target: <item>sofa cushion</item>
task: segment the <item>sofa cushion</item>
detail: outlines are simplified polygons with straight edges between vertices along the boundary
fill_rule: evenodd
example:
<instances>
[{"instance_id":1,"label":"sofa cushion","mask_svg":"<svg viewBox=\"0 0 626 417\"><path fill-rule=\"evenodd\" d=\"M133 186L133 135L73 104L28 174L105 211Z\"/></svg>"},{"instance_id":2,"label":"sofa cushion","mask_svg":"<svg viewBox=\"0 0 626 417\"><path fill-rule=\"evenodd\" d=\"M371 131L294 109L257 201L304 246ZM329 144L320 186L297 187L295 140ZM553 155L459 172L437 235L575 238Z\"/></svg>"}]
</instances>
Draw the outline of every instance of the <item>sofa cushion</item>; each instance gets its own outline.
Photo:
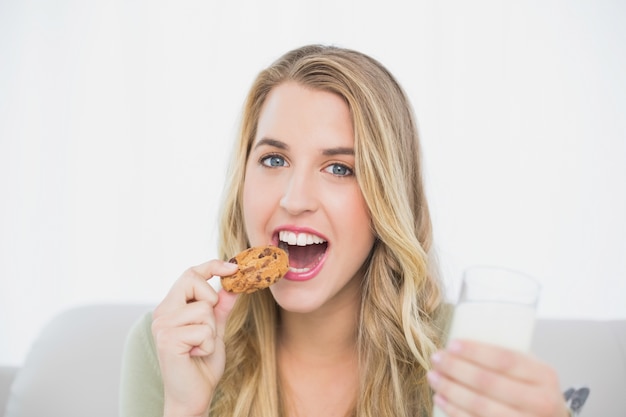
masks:
<instances>
[{"instance_id":1,"label":"sofa cushion","mask_svg":"<svg viewBox=\"0 0 626 417\"><path fill-rule=\"evenodd\" d=\"M12 383L18 370L17 367L4 366L0 366L0 416L2 416L8 399L9 390Z\"/></svg>"},{"instance_id":2,"label":"sofa cushion","mask_svg":"<svg viewBox=\"0 0 626 417\"><path fill-rule=\"evenodd\" d=\"M95 305L71 309L56 316L42 331L33 344L11 387L4 417L36 417L49 415L69 417L75 417L88 415L92 417L108 417L118 415L118 396L122 354L127 332L134 321L150 308L140 305Z\"/></svg>"}]
</instances>

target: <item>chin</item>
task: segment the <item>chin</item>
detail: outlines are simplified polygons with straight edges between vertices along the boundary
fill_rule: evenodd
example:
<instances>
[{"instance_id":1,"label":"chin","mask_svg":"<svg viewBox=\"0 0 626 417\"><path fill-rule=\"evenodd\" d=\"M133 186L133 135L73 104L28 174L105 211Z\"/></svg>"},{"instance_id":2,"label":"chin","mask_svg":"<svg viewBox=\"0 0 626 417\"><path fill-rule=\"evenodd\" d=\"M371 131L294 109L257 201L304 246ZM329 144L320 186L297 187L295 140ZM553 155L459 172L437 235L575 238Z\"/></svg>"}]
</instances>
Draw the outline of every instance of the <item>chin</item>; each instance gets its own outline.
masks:
<instances>
[{"instance_id":1,"label":"chin","mask_svg":"<svg viewBox=\"0 0 626 417\"><path fill-rule=\"evenodd\" d=\"M270 289L275 300L278 305L282 310L293 313L305 314L314 312L322 306L326 300L321 297L316 296L312 291L308 291L302 288L294 288L290 285L278 285L281 284L288 284L287 282L283 283L282 282L270 287Z\"/></svg>"}]
</instances>

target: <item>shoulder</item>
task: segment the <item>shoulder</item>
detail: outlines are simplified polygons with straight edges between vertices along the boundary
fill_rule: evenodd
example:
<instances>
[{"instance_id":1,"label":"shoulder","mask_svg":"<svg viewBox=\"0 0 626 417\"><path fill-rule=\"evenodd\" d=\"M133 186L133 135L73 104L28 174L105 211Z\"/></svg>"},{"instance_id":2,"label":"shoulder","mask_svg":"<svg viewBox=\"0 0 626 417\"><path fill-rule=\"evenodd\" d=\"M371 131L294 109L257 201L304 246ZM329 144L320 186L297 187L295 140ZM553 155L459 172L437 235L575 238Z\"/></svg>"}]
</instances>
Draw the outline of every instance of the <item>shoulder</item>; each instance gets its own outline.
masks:
<instances>
[{"instance_id":1,"label":"shoulder","mask_svg":"<svg viewBox=\"0 0 626 417\"><path fill-rule=\"evenodd\" d=\"M163 387L156 349L151 330L152 318L152 312L143 315L130 329L126 342L122 363L120 390L120 413L121 417L148 416L162 416L163 410Z\"/></svg>"},{"instance_id":2,"label":"shoulder","mask_svg":"<svg viewBox=\"0 0 626 417\"><path fill-rule=\"evenodd\" d=\"M147 312L137 320L131 328L127 337L126 342L124 359L135 359L139 355L154 362L153 364L158 367L154 370L160 373L158 366L158 362L156 354L156 349L151 329L152 323L152 312Z\"/></svg>"}]
</instances>

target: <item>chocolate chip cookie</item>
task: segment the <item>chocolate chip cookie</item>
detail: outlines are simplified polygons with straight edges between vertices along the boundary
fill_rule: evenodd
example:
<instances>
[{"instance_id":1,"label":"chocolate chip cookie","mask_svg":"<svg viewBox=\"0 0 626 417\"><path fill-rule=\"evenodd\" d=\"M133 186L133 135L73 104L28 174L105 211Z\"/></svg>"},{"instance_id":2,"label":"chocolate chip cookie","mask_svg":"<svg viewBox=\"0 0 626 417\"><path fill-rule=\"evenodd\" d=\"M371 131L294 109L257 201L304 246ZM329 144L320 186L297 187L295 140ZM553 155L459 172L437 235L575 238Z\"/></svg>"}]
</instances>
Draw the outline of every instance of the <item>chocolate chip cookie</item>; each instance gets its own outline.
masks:
<instances>
[{"instance_id":1,"label":"chocolate chip cookie","mask_svg":"<svg viewBox=\"0 0 626 417\"><path fill-rule=\"evenodd\" d=\"M274 246L261 246L249 248L238 254L228 261L239 265L239 269L235 274L221 277L221 285L227 291L235 293L252 293L260 289L266 288L280 280L287 272L289 268L288 255L284 250Z\"/></svg>"}]
</instances>

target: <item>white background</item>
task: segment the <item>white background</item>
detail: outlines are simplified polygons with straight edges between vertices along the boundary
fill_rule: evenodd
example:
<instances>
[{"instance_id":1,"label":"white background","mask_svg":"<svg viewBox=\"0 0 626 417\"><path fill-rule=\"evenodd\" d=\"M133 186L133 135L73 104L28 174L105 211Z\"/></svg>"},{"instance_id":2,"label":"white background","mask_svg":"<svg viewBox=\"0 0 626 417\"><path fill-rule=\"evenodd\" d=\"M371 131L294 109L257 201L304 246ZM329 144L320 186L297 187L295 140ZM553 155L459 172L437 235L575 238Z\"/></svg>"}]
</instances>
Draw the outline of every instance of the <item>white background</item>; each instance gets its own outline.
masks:
<instances>
[{"instance_id":1,"label":"white background","mask_svg":"<svg viewBox=\"0 0 626 417\"><path fill-rule=\"evenodd\" d=\"M453 298L463 268L472 264L496 264L523 270L538 278L544 287L539 316L601 319L626 317L626 3L618 1L355 1L322 0L306 3L290 1L140 0L0 0L0 364L19 364L42 325L61 310L80 304L124 302L156 303L185 268L215 256L216 213L227 160L244 96L256 73L288 49L307 43L329 43L358 49L379 59L397 76L413 100L423 141L427 187L434 217L435 235L445 279Z\"/></svg>"}]
</instances>

